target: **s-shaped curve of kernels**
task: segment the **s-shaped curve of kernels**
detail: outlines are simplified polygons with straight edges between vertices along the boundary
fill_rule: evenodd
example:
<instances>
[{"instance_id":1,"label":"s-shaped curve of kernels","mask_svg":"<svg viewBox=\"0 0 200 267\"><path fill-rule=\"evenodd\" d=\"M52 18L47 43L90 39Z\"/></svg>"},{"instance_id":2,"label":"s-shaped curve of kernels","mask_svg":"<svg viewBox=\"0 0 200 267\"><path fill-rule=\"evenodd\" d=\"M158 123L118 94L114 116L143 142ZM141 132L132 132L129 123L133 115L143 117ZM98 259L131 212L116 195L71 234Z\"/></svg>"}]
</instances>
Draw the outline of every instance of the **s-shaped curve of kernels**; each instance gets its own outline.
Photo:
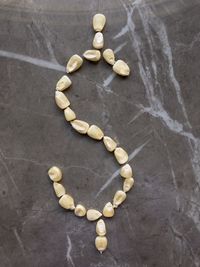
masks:
<instances>
[{"instance_id":1,"label":"s-shaped curve of kernels","mask_svg":"<svg viewBox=\"0 0 200 267\"><path fill-rule=\"evenodd\" d=\"M90 125L85 121L77 119L74 111L70 107L70 102L67 97L63 92L65 90L69 88L72 83L70 79L66 74L60 78L56 85L55 100L58 107L64 111L64 116L74 129L81 134L86 134L91 138L99 141L102 140L106 148L109 152L113 152L118 164L123 165L120 170L121 177L124 178L123 189L116 192L113 198L113 201L105 204L103 209L101 212L95 209L87 209L79 203L75 204L73 197L67 193L64 187L60 182L62 178L62 171L56 166L51 167L48 172L49 177L53 182L53 187L56 195L59 199L59 203L62 208L69 210L73 210L75 215L79 217L83 217L86 216L89 221L94 221L98 220L96 226L96 230L97 236L95 240L95 245L98 251L101 253L106 250L108 242L106 236L106 226L104 220L99 218L103 216L107 218L110 218L114 216L115 210L126 198L126 193L133 187L134 183L133 172L131 167L128 163L128 153L121 147L109 136L105 136L103 131L96 125ZM103 14L96 14L93 18L93 28L96 32L93 41L93 46L95 49L88 50L83 53L84 58L90 61L99 61L101 57L101 53L98 49L102 49L104 45L104 38L102 32L107 20ZM122 76L128 76L130 73L130 67L122 60L115 60L115 56L112 49L105 49L102 55L105 61L112 66L114 72ZM83 63L83 59L79 55L75 54L68 61L66 68L66 73L71 73L79 69Z\"/></svg>"}]
</instances>

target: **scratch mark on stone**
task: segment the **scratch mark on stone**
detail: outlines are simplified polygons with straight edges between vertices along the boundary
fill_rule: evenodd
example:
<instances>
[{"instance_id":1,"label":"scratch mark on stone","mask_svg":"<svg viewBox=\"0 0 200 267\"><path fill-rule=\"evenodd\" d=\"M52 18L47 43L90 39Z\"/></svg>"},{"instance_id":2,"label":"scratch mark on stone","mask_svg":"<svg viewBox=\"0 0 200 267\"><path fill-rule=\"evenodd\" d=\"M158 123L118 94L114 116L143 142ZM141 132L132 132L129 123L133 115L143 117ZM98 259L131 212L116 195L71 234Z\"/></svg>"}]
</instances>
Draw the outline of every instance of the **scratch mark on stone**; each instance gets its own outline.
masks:
<instances>
[{"instance_id":1,"label":"scratch mark on stone","mask_svg":"<svg viewBox=\"0 0 200 267\"><path fill-rule=\"evenodd\" d=\"M115 73L111 73L103 82L103 86L107 92L112 92L112 90L108 87L115 77L117 75Z\"/></svg>"},{"instance_id":2,"label":"scratch mark on stone","mask_svg":"<svg viewBox=\"0 0 200 267\"><path fill-rule=\"evenodd\" d=\"M4 156L0 148L0 152L1 158L0 156L0 161L4 167L7 172L10 179L16 190L20 195L21 193L16 183L15 182L15 181L9 170L9 169L5 161L6 158Z\"/></svg>"},{"instance_id":3,"label":"scratch mark on stone","mask_svg":"<svg viewBox=\"0 0 200 267\"><path fill-rule=\"evenodd\" d=\"M129 154L129 161L130 161L134 158L135 158L136 155L139 154L142 149L150 142L150 139L148 139L145 143L141 145Z\"/></svg>"},{"instance_id":4,"label":"scratch mark on stone","mask_svg":"<svg viewBox=\"0 0 200 267\"><path fill-rule=\"evenodd\" d=\"M16 228L13 228L13 232L19 245L19 247L20 247L22 252L24 256L26 255L24 245L21 239L21 237L20 237Z\"/></svg>"},{"instance_id":5,"label":"scratch mark on stone","mask_svg":"<svg viewBox=\"0 0 200 267\"><path fill-rule=\"evenodd\" d=\"M51 58L51 61L54 63L58 64L52 45L49 39L50 39L50 33L48 27L47 28L46 23L40 23L39 21L39 23L33 19L34 24L37 28L40 34L43 38L44 42L45 41L47 49Z\"/></svg>"},{"instance_id":6,"label":"scratch mark on stone","mask_svg":"<svg viewBox=\"0 0 200 267\"><path fill-rule=\"evenodd\" d=\"M127 218L127 222L130 229L130 233L133 234L134 234L134 230L132 225L131 222L128 210L126 209L128 208L124 208L125 213Z\"/></svg>"},{"instance_id":7,"label":"scratch mark on stone","mask_svg":"<svg viewBox=\"0 0 200 267\"><path fill-rule=\"evenodd\" d=\"M127 33L128 33L129 30L128 25L125 25L120 31L120 32L116 34L116 35L112 38L115 39L119 38Z\"/></svg>"},{"instance_id":8,"label":"scratch mark on stone","mask_svg":"<svg viewBox=\"0 0 200 267\"><path fill-rule=\"evenodd\" d=\"M62 72L65 72L65 67L61 65L50 62L45 60L39 59L24 55L11 52L3 50L0 50L0 56L3 57L14 59L24 62L32 64L40 67L54 70Z\"/></svg>"},{"instance_id":9,"label":"scratch mark on stone","mask_svg":"<svg viewBox=\"0 0 200 267\"><path fill-rule=\"evenodd\" d=\"M165 142L165 146L167 153L168 160L169 164L172 177L173 184L176 191L176 201L177 209L180 210L180 198L179 194L178 187L176 179L176 175L174 171L172 162L168 148L166 143Z\"/></svg>"},{"instance_id":10,"label":"scratch mark on stone","mask_svg":"<svg viewBox=\"0 0 200 267\"><path fill-rule=\"evenodd\" d=\"M193 48L195 44L200 42L200 31L194 38L191 42L192 43L187 44L181 43L176 43L176 47L177 46L179 50L181 49L185 51L187 51L193 49Z\"/></svg>"},{"instance_id":11,"label":"scratch mark on stone","mask_svg":"<svg viewBox=\"0 0 200 267\"><path fill-rule=\"evenodd\" d=\"M131 124L133 122L143 114L145 113L143 112L145 111L141 110L127 123L128 125Z\"/></svg>"},{"instance_id":12,"label":"scratch mark on stone","mask_svg":"<svg viewBox=\"0 0 200 267\"><path fill-rule=\"evenodd\" d=\"M44 163L39 162L33 159L29 159L21 157L8 157L4 156L5 159L9 160L18 161L22 161L32 163L39 166L47 166L49 167L53 165L53 163L44 162ZM66 166L58 164L60 165L58 166L66 170L69 169L73 168L77 168L84 169L96 175L97 176L102 177L104 176L97 173L97 172L89 168L84 166L74 165L70 165L66 167ZM1 155L3 155L1 151L0 150ZM13 181L14 183L14 178Z\"/></svg>"},{"instance_id":13,"label":"scratch mark on stone","mask_svg":"<svg viewBox=\"0 0 200 267\"><path fill-rule=\"evenodd\" d=\"M114 52L115 54L119 52L127 43L128 42L125 42L119 45L119 46L115 48Z\"/></svg>"},{"instance_id":14,"label":"scratch mark on stone","mask_svg":"<svg viewBox=\"0 0 200 267\"><path fill-rule=\"evenodd\" d=\"M67 247L66 260L67 260L70 265L71 263L71 266L75 267L75 265L71 256L72 244L71 240L68 234L67 236Z\"/></svg>"},{"instance_id":15,"label":"scratch mark on stone","mask_svg":"<svg viewBox=\"0 0 200 267\"><path fill-rule=\"evenodd\" d=\"M107 181L100 189L97 193L95 198L96 198L108 187L111 183L120 173L120 169L119 169L113 173L108 179Z\"/></svg>"}]
</instances>

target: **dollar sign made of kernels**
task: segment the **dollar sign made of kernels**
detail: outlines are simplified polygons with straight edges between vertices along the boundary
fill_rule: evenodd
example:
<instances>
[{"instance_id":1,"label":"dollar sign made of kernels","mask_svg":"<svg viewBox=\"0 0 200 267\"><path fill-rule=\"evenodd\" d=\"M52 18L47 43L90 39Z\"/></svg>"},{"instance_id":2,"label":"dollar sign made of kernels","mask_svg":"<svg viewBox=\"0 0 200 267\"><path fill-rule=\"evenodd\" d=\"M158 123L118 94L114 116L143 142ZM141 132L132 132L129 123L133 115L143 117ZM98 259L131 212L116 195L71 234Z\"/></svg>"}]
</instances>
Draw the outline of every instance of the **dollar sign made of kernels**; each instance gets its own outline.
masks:
<instances>
[{"instance_id":1,"label":"dollar sign made of kernels","mask_svg":"<svg viewBox=\"0 0 200 267\"><path fill-rule=\"evenodd\" d=\"M134 186L134 181L132 169L128 162L128 153L114 141L111 137L105 136L102 130L97 125L90 125L85 121L77 119L74 111L70 107L70 102L63 91L69 88L72 83L68 76L64 74L56 84L55 101L58 107L63 110L65 118L78 133L82 134L86 134L90 137L98 141L102 140L106 148L109 152L113 152L118 164L123 165L120 170L120 174L124 179L123 190L118 190L114 195L112 203L110 202L106 203L102 211L101 212L95 209L87 209L81 204L75 204L74 200L71 195L66 192L65 188L60 182L62 178L62 171L56 166L51 167L48 172L49 177L53 182L53 187L56 195L59 199L59 203L62 208L69 210L73 210L75 215L79 217L83 217L86 216L89 221L94 221L98 220L96 226L96 230L97 236L95 240L95 245L98 251L101 253L107 248L108 242L106 236L106 226L104 220L99 218L103 216L107 218L113 217L115 212L114 209L118 207L126 198L126 193ZM88 50L83 53L84 58L90 61L96 62L100 60L101 56L99 49L102 49L104 45L104 38L102 32L106 22L106 17L102 14L96 14L93 18L93 28L96 33L93 40L93 46L95 49ZM112 66L113 71L117 74L123 76L128 76L130 73L130 67L122 60L115 60L115 56L112 49L105 49L102 54L105 61ZM66 73L71 73L79 69L83 65L83 60L79 55L75 54L68 60L66 68Z\"/></svg>"}]
</instances>

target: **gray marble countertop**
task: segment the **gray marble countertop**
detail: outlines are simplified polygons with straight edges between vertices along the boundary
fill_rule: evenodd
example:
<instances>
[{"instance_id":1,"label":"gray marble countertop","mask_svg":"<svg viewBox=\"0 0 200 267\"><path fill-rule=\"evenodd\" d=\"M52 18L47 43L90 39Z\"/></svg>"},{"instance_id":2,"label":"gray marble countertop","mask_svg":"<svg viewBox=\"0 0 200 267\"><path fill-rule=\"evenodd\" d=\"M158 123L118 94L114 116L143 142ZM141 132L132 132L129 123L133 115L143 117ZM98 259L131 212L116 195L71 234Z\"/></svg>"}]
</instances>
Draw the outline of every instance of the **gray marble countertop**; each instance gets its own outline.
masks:
<instances>
[{"instance_id":1,"label":"gray marble countertop","mask_svg":"<svg viewBox=\"0 0 200 267\"><path fill-rule=\"evenodd\" d=\"M109 1L73 0L44 1L24 0L0 0L0 183L0 267L7 267L144 267L200 267L200 261L200 77L199 73L200 65L200 2L196 0L113 0ZM74 84L67 93L79 118L100 126L106 134L114 138L128 151L135 175L135 187L128 195L126 202L117 210L114 218L106 221L107 226L109 247L101 256L94 247L95 232L95 224L74 216L72 212L66 212L59 206L47 174L48 167L56 164L62 168L64 175L63 181L67 189L77 201L82 201L88 207L102 208L122 183L119 173L119 167L112 156L105 149L101 142L96 142L75 132L65 120L61 111L56 107L54 99L55 83L63 75L67 59L75 53L80 54L91 47L94 32L91 25L92 17L97 12L106 14L107 22L104 32L105 47L114 49L117 57L127 61L131 68L131 76L125 79L114 75L110 66L102 61L95 65L86 62L80 71L70 76Z\"/></svg>"}]
</instances>

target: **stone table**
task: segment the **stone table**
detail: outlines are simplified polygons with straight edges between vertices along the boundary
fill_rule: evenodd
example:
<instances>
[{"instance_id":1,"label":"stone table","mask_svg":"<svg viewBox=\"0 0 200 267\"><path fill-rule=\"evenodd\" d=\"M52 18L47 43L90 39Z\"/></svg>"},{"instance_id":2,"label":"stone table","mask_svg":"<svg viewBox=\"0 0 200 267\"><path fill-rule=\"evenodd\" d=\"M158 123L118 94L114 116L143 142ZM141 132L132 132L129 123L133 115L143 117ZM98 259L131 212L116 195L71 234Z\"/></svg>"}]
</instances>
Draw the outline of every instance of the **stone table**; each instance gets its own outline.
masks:
<instances>
[{"instance_id":1,"label":"stone table","mask_svg":"<svg viewBox=\"0 0 200 267\"><path fill-rule=\"evenodd\" d=\"M196 0L171 0L99 1L93 0L26 1L0 0L0 7L0 160L0 267L60 267L65 266L76 267L200 267L200 78L199 74L200 64L200 2ZM94 247L95 231L95 224L76 217L60 207L52 189L52 184L47 175L47 169L53 165L61 166L64 176L63 183L78 202L82 201L86 206L101 209L106 202L110 201L114 193L122 184L122 180L119 176L119 166L112 155L106 151L102 142L96 142L75 132L65 120L62 113L55 104L54 95L56 81L63 75L67 59L75 53L82 54L85 50L90 49L94 33L91 24L93 15L98 12L103 13L107 16L107 23L104 31L105 47L114 49L117 58L125 60L131 66L131 76L125 79L113 74L111 67L102 60L97 64L86 62L81 70L70 76L74 84L67 93L75 111L80 119L99 125L106 134L114 138L128 151L135 175L135 187L128 195L127 201L117 210L114 218L106 221L107 226L109 247L101 256Z\"/></svg>"}]
</instances>

